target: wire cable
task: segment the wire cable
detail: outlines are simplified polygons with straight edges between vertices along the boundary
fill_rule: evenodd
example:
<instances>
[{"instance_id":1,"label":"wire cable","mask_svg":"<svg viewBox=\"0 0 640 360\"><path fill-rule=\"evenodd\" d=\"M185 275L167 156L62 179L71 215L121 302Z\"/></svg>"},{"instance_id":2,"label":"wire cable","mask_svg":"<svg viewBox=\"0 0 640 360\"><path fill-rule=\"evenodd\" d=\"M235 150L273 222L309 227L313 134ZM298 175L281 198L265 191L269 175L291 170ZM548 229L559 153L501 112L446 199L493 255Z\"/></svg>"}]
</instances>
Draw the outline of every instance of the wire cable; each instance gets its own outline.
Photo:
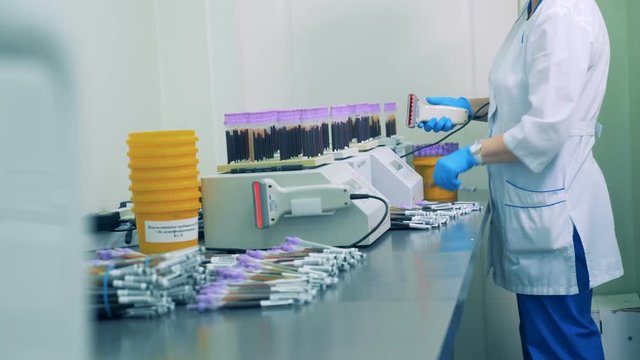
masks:
<instances>
[{"instance_id":1,"label":"wire cable","mask_svg":"<svg viewBox=\"0 0 640 360\"><path fill-rule=\"evenodd\" d=\"M389 206L388 202L384 199L380 197L374 195L368 194L351 194L350 197L352 200L371 199L376 199L384 204L385 208L383 215L379 222L366 234L361 238L355 242L349 245L348 247L354 247L364 241L368 238L376 231L380 228L385 221L389 212Z\"/></svg>"},{"instance_id":2,"label":"wire cable","mask_svg":"<svg viewBox=\"0 0 640 360\"><path fill-rule=\"evenodd\" d=\"M477 110L475 115L468 120L461 126L459 128L448 134L436 142L431 144L426 145L413 150L399 157L404 158L424 149L440 144L448 138L452 136L466 127L470 122L474 120L478 120L488 115L487 114L480 116L476 115L487 107L491 103L486 103Z\"/></svg>"}]
</instances>

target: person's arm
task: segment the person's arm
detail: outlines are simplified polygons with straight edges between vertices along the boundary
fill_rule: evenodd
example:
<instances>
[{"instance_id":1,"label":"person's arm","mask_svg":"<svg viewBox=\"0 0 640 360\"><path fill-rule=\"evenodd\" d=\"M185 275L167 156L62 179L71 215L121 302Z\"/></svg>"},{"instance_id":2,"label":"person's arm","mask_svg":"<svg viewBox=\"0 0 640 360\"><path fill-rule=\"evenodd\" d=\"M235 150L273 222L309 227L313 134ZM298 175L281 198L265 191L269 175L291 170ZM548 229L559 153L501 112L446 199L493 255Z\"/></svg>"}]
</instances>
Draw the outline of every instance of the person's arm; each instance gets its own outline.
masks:
<instances>
[{"instance_id":1,"label":"person's arm","mask_svg":"<svg viewBox=\"0 0 640 360\"><path fill-rule=\"evenodd\" d=\"M567 5L560 5L540 14L535 28L527 35L524 47L526 75L528 86L526 94L530 107L516 125L504 132L503 137L504 144L531 172L540 173L558 155L569 138L572 125L576 122L576 107L582 105L581 100L592 89L585 90L585 85L589 76L594 36L583 18Z\"/></svg>"},{"instance_id":2,"label":"person's arm","mask_svg":"<svg viewBox=\"0 0 640 360\"><path fill-rule=\"evenodd\" d=\"M489 105L483 108L482 107L490 102L490 98L474 98L468 100L473 110L474 116L474 120L483 122L487 122L488 116ZM482 108L482 109L479 113L478 111Z\"/></svg>"},{"instance_id":3,"label":"person's arm","mask_svg":"<svg viewBox=\"0 0 640 360\"><path fill-rule=\"evenodd\" d=\"M520 161L507 147L501 134L481 141L482 146L480 152L482 159L482 161L486 164L502 163Z\"/></svg>"}]
</instances>

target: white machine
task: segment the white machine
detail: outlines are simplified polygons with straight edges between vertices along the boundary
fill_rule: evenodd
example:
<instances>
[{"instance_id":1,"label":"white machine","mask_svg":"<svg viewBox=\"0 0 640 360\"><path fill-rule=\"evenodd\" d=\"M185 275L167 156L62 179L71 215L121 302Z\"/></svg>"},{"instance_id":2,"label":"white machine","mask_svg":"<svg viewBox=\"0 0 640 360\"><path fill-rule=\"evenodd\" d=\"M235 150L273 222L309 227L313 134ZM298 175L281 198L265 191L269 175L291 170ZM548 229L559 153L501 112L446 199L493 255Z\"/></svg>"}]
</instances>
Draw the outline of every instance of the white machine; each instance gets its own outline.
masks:
<instances>
[{"instance_id":1,"label":"white machine","mask_svg":"<svg viewBox=\"0 0 640 360\"><path fill-rule=\"evenodd\" d=\"M407 119L406 124L409 128L420 127L421 122L428 121L433 118L440 118L444 116L449 117L454 125L462 125L469 121L469 115L468 110L449 106L435 105L431 105L427 103L422 103L417 95L409 93L408 98Z\"/></svg>"},{"instance_id":2,"label":"white machine","mask_svg":"<svg viewBox=\"0 0 640 360\"><path fill-rule=\"evenodd\" d=\"M371 159L372 181L372 185L388 199L391 206L404 207L411 207L423 199L423 179L416 171L392 150L386 147L379 147L360 154L367 156Z\"/></svg>"},{"instance_id":3,"label":"white machine","mask_svg":"<svg viewBox=\"0 0 640 360\"><path fill-rule=\"evenodd\" d=\"M372 184L372 173L371 160L370 156L366 155L361 155L357 153L356 155L339 161L349 164L364 180L366 180L370 184Z\"/></svg>"},{"instance_id":4,"label":"white machine","mask_svg":"<svg viewBox=\"0 0 640 360\"><path fill-rule=\"evenodd\" d=\"M262 172L235 174L220 174L202 177L202 201L204 216L205 243L208 248L221 249L264 249L280 244L286 236L297 236L307 240L334 246L349 246L369 233L379 224L378 228L358 245L370 245L390 228L390 219L384 203L376 199L351 199L350 194L369 194L385 199L377 190L346 163L333 163L313 169L296 171Z\"/></svg>"}]
</instances>

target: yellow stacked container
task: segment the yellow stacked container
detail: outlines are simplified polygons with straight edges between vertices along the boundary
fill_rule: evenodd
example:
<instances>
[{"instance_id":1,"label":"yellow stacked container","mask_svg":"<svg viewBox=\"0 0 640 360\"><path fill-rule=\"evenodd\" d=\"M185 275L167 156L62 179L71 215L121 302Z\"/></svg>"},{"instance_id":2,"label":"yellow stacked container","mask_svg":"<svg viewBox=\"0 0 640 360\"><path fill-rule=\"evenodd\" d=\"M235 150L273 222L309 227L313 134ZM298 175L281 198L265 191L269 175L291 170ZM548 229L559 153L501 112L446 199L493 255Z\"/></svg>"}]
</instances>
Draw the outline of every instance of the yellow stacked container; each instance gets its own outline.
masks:
<instances>
[{"instance_id":1,"label":"yellow stacked container","mask_svg":"<svg viewBox=\"0 0 640 360\"><path fill-rule=\"evenodd\" d=\"M433 146L419 151L414 154L414 169L423 177L424 195L424 199L429 201L444 202L453 202L457 201L457 191L450 191L442 188L436 185L433 179L433 174L437 161L442 157L458 149L458 143L445 143L445 144ZM413 145L417 148L421 147L423 145Z\"/></svg>"},{"instance_id":2,"label":"yellow stacked container","mask_svg":"<svg viewBox=\"0 0 640 360\"><path fill-rule=\"evenodd\" d=\"M198 239L198 211L200 207L200 189L195 131L182 130L178 131L167 131L130 133L127 142L129 149L129 162L133 210L136 216L136 223L141 252L148 254L172 251L197 245Z\"/></svg>"}]
</instances>

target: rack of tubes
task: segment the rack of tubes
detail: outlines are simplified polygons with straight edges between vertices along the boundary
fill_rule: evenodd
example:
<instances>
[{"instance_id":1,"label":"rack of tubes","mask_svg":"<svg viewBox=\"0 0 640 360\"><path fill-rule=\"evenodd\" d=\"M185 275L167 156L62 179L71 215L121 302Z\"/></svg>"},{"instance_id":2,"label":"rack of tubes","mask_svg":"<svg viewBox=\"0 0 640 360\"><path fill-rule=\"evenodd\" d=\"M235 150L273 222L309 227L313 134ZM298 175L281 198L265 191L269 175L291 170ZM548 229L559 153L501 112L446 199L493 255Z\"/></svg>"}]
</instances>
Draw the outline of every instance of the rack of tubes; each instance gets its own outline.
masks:
<instances>
[{"instance_id":1,"label":"rack of tubes","mask_svg":"<svg viewBox=\"0 0 640 360\"><path fill-rule=\"evenodd\" d=\"M397 135L396 118L396 109L397 111L396 103L384 103L384 112L386 117L385 128L386 137L391 137Z\"/></svg>"},{"instance_id":2,"label":"rack of tubes","mask_svg":"<svg viewBox=\"0 0 640 360\"><path fill-rule=\"evenodd\" d=\"M246 113L233 113L225 114L227 165L240 164L301 159L311 159L349 148L355 145L369 142L383 136L380 121L381 104L377 103L362 104L302 109L295 109ZM384 107L387 115L386 132L390 136L389 123L388 102ZM395 130L395 115L393 115L394 126Z\"/></svg>"}]
</instances>

